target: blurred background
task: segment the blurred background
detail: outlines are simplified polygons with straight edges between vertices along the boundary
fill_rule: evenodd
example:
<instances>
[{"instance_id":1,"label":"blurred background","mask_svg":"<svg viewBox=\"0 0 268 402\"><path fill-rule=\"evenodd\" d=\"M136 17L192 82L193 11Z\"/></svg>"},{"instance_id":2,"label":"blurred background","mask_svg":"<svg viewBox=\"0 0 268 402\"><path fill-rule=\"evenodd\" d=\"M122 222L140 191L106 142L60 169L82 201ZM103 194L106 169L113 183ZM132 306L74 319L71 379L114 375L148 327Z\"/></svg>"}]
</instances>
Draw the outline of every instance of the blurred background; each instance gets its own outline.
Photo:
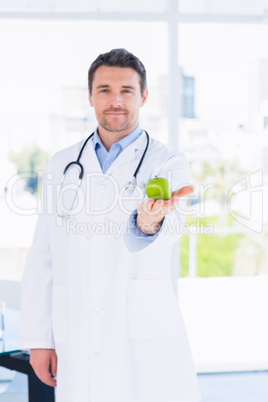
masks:
<instances>
[{"instance_id":1,"label":"blurred background","mask_svg":"<svg viewBox=\"0 0 268 402\"><path fill-rule=\"evenodd\" d=\"M190 164L192 177L197 192L188 201L186 222L180 244L174 251L175 268L173 274L198 373L230 373L251 372L268 373L267 323L268 293L268 210L267 206L268 174L268 0L245 1L241 0L138 0L134 2L99 0L0 0L0 161L0 282L20 284L36 221L42 171L49 157L59 150L87 137L96 127L94 111L88 107L87 72L92 61L101 53L123 46L140 58L147 70L149 93L148 101L141 113L141 125L153 137L185 153ZM260 396L249 400L260 402L268 400L268 391L262 383ZM213 394L203 402L232 401ZM247 401L237 393L235 401Z\"/></svg>"}]
</instances>

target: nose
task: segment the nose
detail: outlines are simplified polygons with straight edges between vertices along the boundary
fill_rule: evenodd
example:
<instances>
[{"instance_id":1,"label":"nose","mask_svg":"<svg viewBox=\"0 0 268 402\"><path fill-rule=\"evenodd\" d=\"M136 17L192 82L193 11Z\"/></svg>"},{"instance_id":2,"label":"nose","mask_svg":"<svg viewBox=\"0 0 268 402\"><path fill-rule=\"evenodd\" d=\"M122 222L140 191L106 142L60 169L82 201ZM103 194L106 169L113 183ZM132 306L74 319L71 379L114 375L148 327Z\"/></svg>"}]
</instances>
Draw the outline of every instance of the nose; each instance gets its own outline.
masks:
<instances>
[{"instance_id":1,"label":"nose","mask_svg":"<svg viewBox=\"0 0 268 402\"><path fill-rule=\"evenodd\" d=\"M120 93L114 93L112 94L111 95L110 102L110 106L115 107L116 107L122 106L122 97Z\"/></svg>"}]
</instances>

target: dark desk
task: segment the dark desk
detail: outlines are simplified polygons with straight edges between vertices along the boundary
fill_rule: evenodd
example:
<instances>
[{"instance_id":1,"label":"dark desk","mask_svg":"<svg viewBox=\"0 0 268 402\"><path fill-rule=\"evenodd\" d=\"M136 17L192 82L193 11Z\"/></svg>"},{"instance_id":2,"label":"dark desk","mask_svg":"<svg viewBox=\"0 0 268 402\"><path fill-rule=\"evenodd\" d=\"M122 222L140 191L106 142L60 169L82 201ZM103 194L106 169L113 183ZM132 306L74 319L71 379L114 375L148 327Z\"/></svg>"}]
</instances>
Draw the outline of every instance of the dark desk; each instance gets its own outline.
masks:
<instances>
[{"instance_id":1,"label":"dark desk","mask_svg":"<svg viewBox=\"0 0 268 402\"><path fill-rule=\"evenodd\" d=\"M55 395L54 388L48 386L41 382L35 374L29 362L29 354L18 349L18 340L17 342L19 323L19 313L18 311L6 309L5 316L5 327L4 342L0 340L0 366L4 367L11 370L14 370L27 375L28 379L28 397L29 402L55 402Z\"/></svg>"},{"instance_id":2,"label":"dark desk","mask_svg":"<svg viewBox=\"0 0 268 402\"><path fill-rule=\"evenodd\" d=\"M29 355L24 353L21 351L14 351L16 352L11 352L0 354L0 366L26 374L28 377L28 390L29 402L55 402L54 388L46 385L40 381L34 372L29 362Z\"/></svg>"}]
</instances>

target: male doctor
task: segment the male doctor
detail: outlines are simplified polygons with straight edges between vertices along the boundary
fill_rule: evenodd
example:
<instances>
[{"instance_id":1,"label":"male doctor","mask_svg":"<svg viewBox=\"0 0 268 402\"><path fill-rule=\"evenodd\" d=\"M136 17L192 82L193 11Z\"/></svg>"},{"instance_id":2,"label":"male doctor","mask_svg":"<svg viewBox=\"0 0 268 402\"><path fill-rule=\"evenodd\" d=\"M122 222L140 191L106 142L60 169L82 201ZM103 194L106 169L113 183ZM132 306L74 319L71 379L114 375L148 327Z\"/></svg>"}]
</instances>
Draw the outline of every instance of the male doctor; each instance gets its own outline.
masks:
<instances>
[{"instance_id":1,"label":"male doctor","mask_svg":"<svg viewBox=\"0 0 268 402\"><path fill-rule=\"evenodd\" d=\"M89 103L95 110L98 126L86 144L79 160L84 173L74 199L72 188L77 182L80 171L75 164L69 168L61 186L62 176L66 166L77 159L83 145L83 141L54 155L47 165L44 173L42 203L32 246L29 252L23 279L21 332L20 336L21 348L31 349L30 362L37 376L45 383L57 389L57 402L198 402L200 398L197 381L184 325L172 287L170 268L171 247L179 239L182 220L178 204L179 197L189 194L194 190L189 184L189 168L184 156L146 135L138 123L139 111L148 98L145 68L138 58L124 49L115 49L99 56L92 64L88 73ZM170 178L173 190L172 197L166 201L146 198L145 184L155 176ZM125 185L131 181L143 155L143 160L136 177L136 187L130 191Z\"/></svg>"}]
</instances>

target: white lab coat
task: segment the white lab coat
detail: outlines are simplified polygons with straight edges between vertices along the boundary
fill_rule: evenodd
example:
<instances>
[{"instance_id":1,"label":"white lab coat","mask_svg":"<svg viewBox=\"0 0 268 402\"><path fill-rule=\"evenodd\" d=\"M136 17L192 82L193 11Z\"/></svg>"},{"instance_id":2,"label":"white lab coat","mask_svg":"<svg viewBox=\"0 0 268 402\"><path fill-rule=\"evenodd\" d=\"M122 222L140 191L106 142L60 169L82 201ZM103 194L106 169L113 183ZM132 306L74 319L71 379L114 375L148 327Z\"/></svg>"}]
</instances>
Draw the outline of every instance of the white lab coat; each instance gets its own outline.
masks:
<instances>
[{"instance_id":1,"label":"white lab coat","mask_svg":"<svg viewBox=\"0 0 268 402\"><path fill-rule=\"evenodd\" d=\"M55 348L58 356L58 373L57 402L196 402L200 400L198 385L184 325L172 287L170 266L171 246L179 238L178 215L174 212L167 217L158 238L151 244L142 239L137 239L130 233L128 223L130 213L144 200L145 192L144 187L148 180L156 175L170 178L173 190L189 182L189 168L183 155L172 151L159 142L150 138L150 145L137 178L138 187L130 198L126 200L125 185L130 181L142 154L146 143L145 133L126 148L103 175L90 139L80 159L85 171L80 189L86 194L86 203L76 215L57 220L55 211L48 201L56 186L60 183L65 165L77 158L82 142L56 154L49 162L46 168L43 192L43 210L39 217L32 247L29 252L23 279L22 316L20 339L20 348Z\"/></svg>"}]
</instances>

